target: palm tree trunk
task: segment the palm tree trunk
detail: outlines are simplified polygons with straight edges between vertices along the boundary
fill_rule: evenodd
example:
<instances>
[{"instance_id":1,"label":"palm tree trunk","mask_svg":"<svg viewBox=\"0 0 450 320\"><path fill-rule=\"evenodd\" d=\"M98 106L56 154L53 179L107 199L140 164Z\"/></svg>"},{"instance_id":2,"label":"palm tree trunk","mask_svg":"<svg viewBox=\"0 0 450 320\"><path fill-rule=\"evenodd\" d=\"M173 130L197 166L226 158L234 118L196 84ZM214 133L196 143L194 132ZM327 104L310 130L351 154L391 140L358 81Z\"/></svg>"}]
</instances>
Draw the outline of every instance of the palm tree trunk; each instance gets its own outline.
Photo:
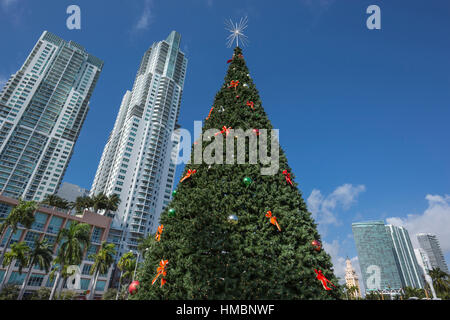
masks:
<instances>
[{"instance_id":1,"label":"palm tree trunk","mask_svg":"<svg viewBox=\"0 0 450 320\"><path fill-rule=\"evenodd\" d=\"M0 258L0 264L1 264L4 258L4 254L5 255L11 241L12 237L14 233L12 229L11 228L11 232L5 245L1 255Z\"/></svg>"},{"instance_id":2,"label":"palm tree trunk","mask_svg":"<svg viewBox=\"0 0 450 320\"><path fill-rule=\"evenodd\" d=\"M95 296L95 291L99 275L99 270L97 270L95 274L93 285L91 289L91 291L89 295L89 300L93 300Z\"/></svg>"},{"instance_id":3,"label":"palm tree trunk","mask_svg":"<svg viewBox=\"0 0 450 320\"><path fill-rule=\"evenodd\" d=\"M60 272L57 272L56 278L50 295L49 300L53 300L56 290L60 277Z\"/></svg>"},{"instance_id":4,"label":"palm tree trunk","mask_svg":"<svg viewBox=\"0 0 450 320\"><path fill-rule=\"evenodd\" d=\"M67 280L67 278L66 277L62 277L60 282L58 286L57 293L59 297L61 296L63 287L64 287L64 285Z\"/></svg>"},{"instance_id":5,"label":"palm tree trunk","mask_svg":"<svg viewBox=\"0 0 450 320\"><path fill-rule=\"evenodd\" d=\"M7 279L9 274L12 269L14 264L15 264L15 260L13 260L7 268L4 275L2 280L0 284L0 290L1 292L6 282L6 278Z\"/></svg>"},{"instance_id":6,"label":"palm tree trunk","mask_svg":"<svg viewBox=\"0 0 450 320\"><path fill-rule=\"evenodd\" d=\"M117 293L116 298L116 300L118 300L120 292L121 287L121 283L123 271L122 270L120 276L119 280L119 284Z\"/></svg>"},{"instance_id":7,"label":"palm tree trunk","mask_svg":"<svg viewBox=\"0 0 450 320\"><path fill-rule=\"evenodd\" d=\"M22 300L25 292L25 288L26 288L28 282L31 275L34 263L34 258L33 261L30 263L28 271L24 281L21 287L21 289L18 296L17 300Z\"/></svg>"}]
</instances>

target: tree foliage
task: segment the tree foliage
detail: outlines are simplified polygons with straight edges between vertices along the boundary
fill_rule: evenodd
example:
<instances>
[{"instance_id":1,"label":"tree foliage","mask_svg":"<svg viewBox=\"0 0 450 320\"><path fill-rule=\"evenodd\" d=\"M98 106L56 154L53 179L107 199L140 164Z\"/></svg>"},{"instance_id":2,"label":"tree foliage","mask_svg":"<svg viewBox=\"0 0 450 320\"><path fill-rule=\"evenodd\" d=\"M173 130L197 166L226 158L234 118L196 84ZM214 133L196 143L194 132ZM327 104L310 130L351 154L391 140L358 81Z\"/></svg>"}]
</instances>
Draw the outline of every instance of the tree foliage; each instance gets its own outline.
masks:
<instances>
[{"instance_id":1,"label":"tree foliage","mask_svg":"<svg viewBox=\"0 0 450 320\"><path fill-rule=\"evenodd\" d=\"M157 242L153 236L144 243L149 246L149 251L136 279L140 281L139 292L132 298L139 299L338 299L341 292L332 268L330 256L323 250L316 251L310 243L314 240L320 240L316 225L294 181L291 186L282 171L287 170L291 175L291 179L295 179L282 148L276 146L272 153L271 141L273 128L264 110L257 90L249 74L240 48L236 48L223 86L216 96L213 109L203 128L203 133L210 129L222 130L223 134L212 135L211 140L203 142L200 147L206 154L218 135L224 137L223 150L211 151L212 156L223 156L224 164L191 164L186 166L183 176L190 170L196 170L195 174L179 184L174 199L161 215L161 222L164 226L161 241ZM231 148L232 132L229 140L223 127L253 132L253 129L269 129L267 148L269 156L279 151L279 166L274 175L261 175L261 168L268 166L259 159L256 164L249 164L249 142L245 147L246 164L225 164L227 143ZM152 287L152 282L161 259L168 260L166 284L160 288L161 276ZM337 288L326 291L316 276L314 269L320 270ZM265 215L269 210L276 216L282 231L278 230ZM231 81L240 81L236 88L230 87ZM234 157L237 158L237 144L234 144ZM239 219L229 219L229 215L235 215Z\"/></svg>"}]
</instances>

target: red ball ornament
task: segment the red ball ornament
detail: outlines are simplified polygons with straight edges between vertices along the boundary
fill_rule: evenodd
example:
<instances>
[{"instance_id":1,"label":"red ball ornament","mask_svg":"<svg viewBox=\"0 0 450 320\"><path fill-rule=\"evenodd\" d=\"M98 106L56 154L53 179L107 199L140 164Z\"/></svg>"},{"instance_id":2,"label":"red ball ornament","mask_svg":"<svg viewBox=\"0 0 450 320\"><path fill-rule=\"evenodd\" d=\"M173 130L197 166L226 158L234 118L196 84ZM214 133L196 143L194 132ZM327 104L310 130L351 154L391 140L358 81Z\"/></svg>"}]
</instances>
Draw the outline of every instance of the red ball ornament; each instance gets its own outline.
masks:
<instances>
[{"instance_id":1,"label":"red ball ornament","mask_svg":"<svg viewBox=\"0 0 450 320\"><path fill-rule=\"evenodd\" d=\"M314 249L314 250L319 251L321 250L321 243L317 240L313 240L311 243Z\"/></svg>"},{"instance_id":2,"label":"red ball ornament","mask_svg":"<svg viewBox=\"0 0 450 320\"><path fill-rule=\"evenodd\" d=\"M133 281L130 285L128 289L129 294L133 295L137 293L139 284L140 284L139 281Z\"/></svg>"}]
</instances>

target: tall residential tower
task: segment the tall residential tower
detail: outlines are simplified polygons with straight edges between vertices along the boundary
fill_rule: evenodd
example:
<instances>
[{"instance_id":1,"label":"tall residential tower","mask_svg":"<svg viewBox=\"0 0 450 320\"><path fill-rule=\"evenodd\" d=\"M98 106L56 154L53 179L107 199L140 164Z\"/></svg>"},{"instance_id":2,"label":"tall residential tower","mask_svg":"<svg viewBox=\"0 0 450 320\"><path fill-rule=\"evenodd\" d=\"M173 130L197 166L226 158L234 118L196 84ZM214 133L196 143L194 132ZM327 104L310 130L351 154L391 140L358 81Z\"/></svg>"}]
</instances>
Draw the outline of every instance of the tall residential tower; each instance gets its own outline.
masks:
<instances>
[{"instance_id":1,"label":"tall residential tower","mask_svg":"<svg viewBox=\"0 0 450 320\"><path fill-rule=\"evenodd\" d=\"M399 269L403 287L424 288L424 283L422 275L422 271L416 257L408 232L405 228L391 225L386 225L386 230L392 241L395 256Z\"/></svg>"},{"instance_id":2,"label":"tall residential tower","mask_svg":"<svg viewBox=\"0 0 450 320\"><path fill-rule=\"evenodd\" d=\"M72 41L68 42L49 32L44 31L23 65L8 81L0 93L0 193L10 197L41 201L46 195L56 193L73 152L74 147L89 108L89 101L103 66L103 62L90 54L80 45Z\"/></svg>"},{"instance_id":3,"label":"tall residential tower","mask_svg":"<svg viewBox=\"0 0 450 320\"><path fill-rule=\"evenodd\" d=\"M160 213L170 201L174 182L175 164L170 161L177 141L170 138L177 127L177 123L187 64L185 56L180 50L181 35L173 30L167 39L153 44L144 54L132 90L125 93L113 128L105 147L91 189L91 195L102 193L107 195L118 194L121 200L120 206L114 214L114 226L123 230L121 252L136 251L139 239L156 230Z\"/></svg>"},{"instance_id":4,"label":"tall residential tower","mask_svg":"<svg viewBox=\"0 0 450 320\"><path fill-rule=\"evenodd\" d=\"M402 283L400 273L394 253L392 241L388 235L383 221L367 221L369 222L353 223L352 227L353 232L363 279L367 293L374 290L399 291L402 287Z\"/></svg>"},{"instance_id":5,"label":"tall residential tower","mask_svg":"<svg viewBox=\"0 0 450 320\"><path fill-rule=\"evenodd\" d=\"M429 262L432 268L439 268L448 274L449 270L447 265L443 254L438 240L436 236L432 234L426 233L421 233L416 235L420 246L426 254L428 256Z\"/></svg>"}]
</instances>

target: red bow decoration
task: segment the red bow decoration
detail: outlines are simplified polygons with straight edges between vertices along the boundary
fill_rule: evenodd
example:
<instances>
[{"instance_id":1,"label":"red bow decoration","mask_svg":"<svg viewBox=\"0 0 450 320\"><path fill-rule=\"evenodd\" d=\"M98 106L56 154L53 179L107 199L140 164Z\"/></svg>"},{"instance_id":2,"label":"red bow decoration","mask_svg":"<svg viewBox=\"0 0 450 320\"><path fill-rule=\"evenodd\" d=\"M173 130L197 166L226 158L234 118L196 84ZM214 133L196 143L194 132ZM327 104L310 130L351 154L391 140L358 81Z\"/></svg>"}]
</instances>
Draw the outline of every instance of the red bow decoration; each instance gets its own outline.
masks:
<instances>
[{"instance_id":1,"label":"red bow decoration","mask_svg":"<svg viewBox=\"0 0 450 320\"><path fill-rule=\"evenodd\" d=\"M242 59L244 58L242 54L239 54L238 57Z\"/></svg>"},{"instance_id":2,"label":"red bow decoration","mask_svg":"<svg viewBox=\"0 0 450 320\"><path fill-rule=\"evenodd\" d=\"M253 131L258 137L260 134L259 129L253 129Z\"/></svg>"},{"instance_id":3,"label":"red bow decoration","mask_svg":"<svg viewBox=\"0 0 450 320\"><path fill-rule=\"evenodd\" d=\"M227 64L232 62L233 59L231 59L227 61Z\"/></svg>"},{"instance_id":4,"label":"red bow decoration","mask_svg":"<svg viewBox=\"0 0 450 320\"><path fill-rule=\"evenodd\" d=\"M282 172L285 177L286 181L292 186L293 186L293 184L291 180L290 173L287 172L287 170L285 170Z\"/></svg>"},{"instance_id":5,"label":"red bow decoration","mask_svg":"<svg viewBox=\"0 0 450 320\"><path fill-rule=\"evenodd\" d=\"M279 231L281 231L281 229L277 221L277 218L274 216L273 216L271 211L267 211L267 214L265 216L270 219L270 223L274 225L278 228Z\"/></svg>"},{"instance_id":6,"label":"red bow decoration","mask_svg":"<svg viewBox=\"0 0 450 320\"><path fill-rule=\"evenodd\" d=\"M163 225L160 225L157 230L157 232L155 236L155 240L159 242L161 238L161 235L163 231L164 227Z\"/></svg>"},{"instance_id":7,"label":"red bow decoration","mask_svg":"<svg viewBox=\"0 0 450 320\"><path fill-rule=\"evenodd\" d=\"M213 106L210 110L210 111L207 118L205 119L208 120L209 119L214 108Z\"/></svg>"},{"instance_id":8,"label":"red bow decoration","mask_svg":"<svg viewBox=\"0 0 450 320\"><path fill-rule=\"evenodd\" d=\"M167 275L166 267L168 263L168 260L162 260L160 261L160 265L157 269L157 274L153 280L152 283L152 286L162 274L163 277ZM160 287L162 287L166 282L167 281L163 278L162 278Z\"/></svg>"},{"instance_id":9,"label":"red bow decoration","mask_svg":"<svg viewBox=\"0 0 450 320\"><path fill-rule=\"evenodd\" d=\"M232 129L231 127L227 128L226 126L223 126L222 131L219 132L214 135L216 136L220 134L226 133L227 137L228 135L229 134L231 129Z\"/></svg>"},{"instance_id":10,"label":"red bow decoration","mask_svg":"<svg viewBox=\"0 0 450 320\"><path fill-rule=\"evenodd\" d=\"M247 101L246 105L250 107L254 110L254 102L252 101Z\"/></svg>"},{"instance_id":11,"label":"red bow decoration","mask_svg":"<svg viewBox=\"0 0 450 320\"><path fill-rule=\"evenodd\" d=\"M180 183L184 181L185 180L190 177L198 171L194 169L194 170L189 169L187 173L180 181Z\"/></svg>"},{"instance_id":12,"label":"red bow decoration","mask_svg":"<svg viewBox=\"0 0 450 320\"><path fill-rule=\"evenodd\" d=\"M321 270L317 271L317 269L314 269L314 270L317 275L317 279L322 282L322 284L325 290L330 290L332 289L327 286L327 282L331 284L332 286L336 288L327 278L323 275Z\"/></svg>"},{"instance_id":13,"label":"red bow decoration","mask_svg":"<svg viewBox=\"0 0 450 320\"><path fill-rule=\"evenodd\" d=\"M228 88L232 88L234 87L236 91L237 86L239 85L239 81L237 80L233 80L230 82L230 86L229 84Z\"/></svg>"}]
</instances>

